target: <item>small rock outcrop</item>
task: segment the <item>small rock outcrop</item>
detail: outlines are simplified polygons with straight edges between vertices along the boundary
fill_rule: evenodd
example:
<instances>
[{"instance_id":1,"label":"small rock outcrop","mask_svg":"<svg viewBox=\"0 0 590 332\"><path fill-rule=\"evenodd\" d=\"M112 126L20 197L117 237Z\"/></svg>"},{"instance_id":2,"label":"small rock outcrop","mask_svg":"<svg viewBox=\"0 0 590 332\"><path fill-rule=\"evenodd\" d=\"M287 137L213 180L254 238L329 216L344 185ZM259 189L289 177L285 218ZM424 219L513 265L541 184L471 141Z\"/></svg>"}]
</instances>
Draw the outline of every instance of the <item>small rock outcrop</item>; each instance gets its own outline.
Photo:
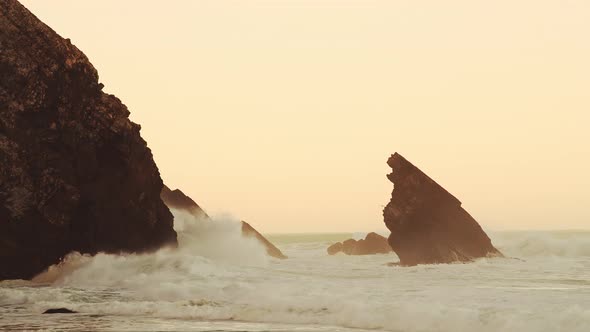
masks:
<instances>
[{"instance_id":1,"label":"small rock outcrop","mask_svg":"<svg viewBox=\"0 0 590 332\"><path fill-rule=\"evenodd\" d=\"M70 314L77 313L77 311L65 308L61 307L63 308L55 308L47 309L47 310L42 313L44 314Z\"/></svg>"},{"instance_id":2,"label":"small rock outcrop","mask_svg":"<svg viewBox=\"0 0 590 332\"><path fill-rule=\"evenodd\" d=\"M391 200L383 210L385 224L391 232L388 241L400 259L400 264L408 266L420 264L427 264L459 262L467 262L479 257L492 256L501 256L500 252L492 245L491 241L476 221L461 206L461 202L429 177L399 154L395 153L387 162L393 171L388 177L394 184Z\"/></svg>"},{"instance_id":3,"label":"small rock outcrop","mask_svg":"<svg viewBox=\"0 0 590 332\"><path fill-rule=\"evenodd\" d=\"M390 247L386 238L376 233L370 232L364 239L358 240L350 239L336 243L327 248L328 255L334 255L340 252L342 252L348 255L363 255L382 254L391 252L392 248Z\"/></svg>"},{"instance_id":4,"label":"small rock outcrop","mask_svg":"<svg viewBox=\"0 0 590 332\"><path fill-rule=\"evenodd\" d=\"M163 183L149 148L140 135L140 126L129 120L129 111L115 96L104 93L96 70L81 51L39 20L16 0L0 0L0 279L29 279L55 263L71 251L92 254L99 252L119 253L154 250L168 244L176 245L176 234L173 228L173 217L160 198Z\"/></svg>"},{"instance_id":5,"label":"small rock outcrop","mask_svg":"<svg viewBox=\"0 0 590 332\"><path fill-rule=\"evenodd\" d=\"M343 246L342 242L338 242L331 245L327 248L327 251L329 255L334 255L342 251L343 250Z\"/></svg>"},{"instance_id":6,"label":"small rock outcrop","mask_svg":"<svg viewBox=\"0 0 590 332\"><path fill-rule=\"evenodd\" d=\"M169 208L183 210L187 211L193 215L210 220L210 218L202 208L191 198L178 189L172 190L165 185L161 193L162 199ZM268 255L277 258L283 259L288 258L280 250L249 224L243 221L242 222L242 228L241 228L243 236L256 238L261 243L265 246Z\"/></svg>"}]
</instances>

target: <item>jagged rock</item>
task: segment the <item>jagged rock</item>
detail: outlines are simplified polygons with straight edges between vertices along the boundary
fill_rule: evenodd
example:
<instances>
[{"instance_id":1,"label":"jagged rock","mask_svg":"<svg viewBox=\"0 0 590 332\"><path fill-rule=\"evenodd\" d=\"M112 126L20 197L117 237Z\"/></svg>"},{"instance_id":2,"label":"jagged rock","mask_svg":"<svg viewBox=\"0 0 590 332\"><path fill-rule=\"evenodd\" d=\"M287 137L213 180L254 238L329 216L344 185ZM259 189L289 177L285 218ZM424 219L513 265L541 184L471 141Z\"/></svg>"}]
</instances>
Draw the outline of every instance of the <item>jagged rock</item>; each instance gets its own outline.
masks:
<instances>
[{"instance_id":1,"label":"jagged rock","mask_svg":"<svg viewBox=\"0 0 590 332\"><path fill-rule=\"evenodd\" d=\"M149 148L139 134L140 126L128 120L129 112L117 97L102 92L96 70L82 52L39 20L16 0L0 0L0 279L30 278L57 262L70 251L93 254L99 252L138 252L155 249L167 244L176 244L176 234L173 228L173 217L159 196L163 184Z\"/></svg>"},{"instance_id":2,"label":"jagged rock","mask_svg":"<svg viewBox=\"0 0 590 332\"><path fill-rule=\"evenodd\" d=\"M172 190L165 186L164 187L161 196L166 205L170 208L183 210L187 211L195 216L210 220L210 218L202 208L191 198L178 189ZM243 221L242 222L242 234L247 237L253 237L255 238L264 245L268 254L273 257L283 259L288 258L282 252L249 224Z\"/></svg>"},{"instance_id":3,"label":"jagged rock","mask_svg":"<svg viewBox=\"0 0 590 332\"><path fill-rule=\"evenodd\" d=\"M77 313L76 311L65 308L53 308L51 309L47 309L47 310L42 313L44 314L68 314Z\"/></svg>"},{"instance_id":4,"label":"jagged rock","mask_svg":"<svg viewBox=\"0 0 590 332\"><path fill-rule=\"evenodd\" d=\"M168 187L165 184L161 192L161 197L164 203L170 208L185 210L189 212L194 215L201 216L208 218L209 217L205 212L195 201L178 189L172 190Z\"/></svg>"},{"instance_id":5,"label":"jagged rock","mask_svg":"<svg viewBox=\"0 0 590 332\"><path fill-rule=\"evenodd\" d=\"M478 224L461 206L461 202L412 164L396 152L387 162L394 171L387 176L394 184L391 200L383 210L385 224L391 232L388 241L391 246L398 256L402 265L409 265L443 263L448 263L458 261L466 262L475 258L501 254L492 244L489 238Z\"/></svg>"},{"instance_id":6,"label":"jagged rock","mask_svg":"<svg viewBox=\"0 0 590 332\"><path fill-rule=\"evenodd\" d=\"M342 252L348 255L367 255L387 253L391 252L392 250L388 243L386 238L376 233L371 232L363 239L359 240L349 239L342 242L339 242L332 245L327 249L329 255L333 255Z\"/></svg>"}]
</instances>

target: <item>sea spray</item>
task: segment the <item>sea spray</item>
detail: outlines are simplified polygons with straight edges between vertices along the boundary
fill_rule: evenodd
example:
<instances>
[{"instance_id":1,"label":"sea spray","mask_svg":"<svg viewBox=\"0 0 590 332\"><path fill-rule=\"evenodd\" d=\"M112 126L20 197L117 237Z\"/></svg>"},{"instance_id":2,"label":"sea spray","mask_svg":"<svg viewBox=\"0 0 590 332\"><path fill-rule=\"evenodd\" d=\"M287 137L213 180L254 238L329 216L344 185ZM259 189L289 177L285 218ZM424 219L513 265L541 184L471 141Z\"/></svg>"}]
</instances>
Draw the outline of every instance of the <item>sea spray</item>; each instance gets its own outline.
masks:
<instances>
[{"instance_id":1,"label":"sea spray","mask_svg":"<svg viewBox=\"0 0 590 332\"><path fill-rule=\"evenodd\" d=\"M296 234L297 241L288 240L275 242L290 256L288 260L268 259L257 243L227 241L216 236L230 230L240 239L236 220L227 224L192 224L190 217L180 215L176 212L181 246L175 250L166 249L152 254L119 256L99 255L95 257L73 256L68 258L69 269L62 269L52 283L26 282L3 284L0 290L1 309L10 307L11 313L0 318L0 324L10 321L34 322L39 313L50 307L65 307L81 312L84 316L66 326L63 320L54 327L62 329L80 324L90 330L105 321L109 322L108 329L197 329L272 331L298 330L305 331L336 331L348 328L394 331L480 331L489 332L501 330L540 331L585 331L590 323L590 309L586 306L590 293L590 261L583 250L563 250L564 246L579 246L590 238L590 233L534 232L529 234L509 232L492 233L493 240L512 256L520 259L485 258L469 264L427 265L406 268L385 266L397 258L392 254L362 256L326 255L325 248L333 237L319 238L312 234L309 241ZM530 251L523 244L533 240L537 243L558 243L558 246L545 245L546 251ZM201 238L206 235L218 240L210 242ZM222 248L216 252L209 251L216 246Z\"/></svg>"},{"instance_id":2,"label":"sea spray","mask_svg":"<svg viewBox=\"0 0 590 332\"><path fill-rule=\"evenodd\" d=\"M264 246L254 239L242 236L240 221L228 216L215 217L211 220L196 217L182 210L172 210L175 217L175 229L178 233L179 248L164 248L154 253L142 254L127 254L117 255L100 253L94 256L84 255L75 252L68 255L62 263L53 266L32 280L39 282L60 285L96 287L150 287L145 283L153 282L156 286L167 282L171 282L181 276L208 277L213 273L211 267L218 266L222 268L226 265L239 266L266 266L270 258L266 254Z\"/></svg>"}]
</instances>

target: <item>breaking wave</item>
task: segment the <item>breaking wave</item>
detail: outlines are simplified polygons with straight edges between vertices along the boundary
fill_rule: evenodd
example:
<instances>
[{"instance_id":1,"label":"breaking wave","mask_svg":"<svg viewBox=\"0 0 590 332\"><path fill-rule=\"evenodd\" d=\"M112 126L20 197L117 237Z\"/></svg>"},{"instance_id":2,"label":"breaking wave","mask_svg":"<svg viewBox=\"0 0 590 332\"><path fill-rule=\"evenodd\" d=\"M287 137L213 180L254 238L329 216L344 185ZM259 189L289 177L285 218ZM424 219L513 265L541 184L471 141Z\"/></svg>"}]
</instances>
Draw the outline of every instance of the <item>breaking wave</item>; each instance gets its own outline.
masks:
<instances>
[{"instance_id":1,"label":"breaking wave","mask_svg":"<svg viewBox=\"0 0 590 332\"><path fill-rule=\"evenodd\" d=\"M590 231L555 231L551 232L547 231L515 231L513 232L499 232L491 235L494 245L503 252L508 255L521 258L550 256L557 257L590 257Z\"/></svg>"},{"instance_id":2,"label":"breaking wave","mask_svg":"<svg viewBox=\"0 0 590 332\"><path fill-rule=\"evenodd\" d=\"M51 307L67 307L80 312L117 318L133 328L134 320L147 318L163 320L172 326L180 321L207 322L254 322L268 324L263 330L273 331L272 324L292 324L296 330L319 331L321 327L336 330L347 328L394 331L488 331L511 330L534 331L585 331L590 324L590 309L583 304L590 294L590 282L580 276L587 275L590 268L576 260L590 256L590 232L506 232L490 234L495 245L507 255L524 260L484 259L475 263L408 267L390 267L385 264L394 260L396 255L352 256L328 256L324 251L329 241L276 243L290 258L283 261L267 257L263 246L253 239L242 237L240 222L229 217L218 218L214 221L203 221L181 211L173 211L179 238L179 249L164 249L151 254L135 255L111 255L101 254L91 257L73 253L61 264L36 277L33 282L13 282L0 288L0 309L5 306L23 306L35 314ZM546 255L556 258L547 261ZM365 234L355 233L356 238Z\"/></svg>"}]
</instances>

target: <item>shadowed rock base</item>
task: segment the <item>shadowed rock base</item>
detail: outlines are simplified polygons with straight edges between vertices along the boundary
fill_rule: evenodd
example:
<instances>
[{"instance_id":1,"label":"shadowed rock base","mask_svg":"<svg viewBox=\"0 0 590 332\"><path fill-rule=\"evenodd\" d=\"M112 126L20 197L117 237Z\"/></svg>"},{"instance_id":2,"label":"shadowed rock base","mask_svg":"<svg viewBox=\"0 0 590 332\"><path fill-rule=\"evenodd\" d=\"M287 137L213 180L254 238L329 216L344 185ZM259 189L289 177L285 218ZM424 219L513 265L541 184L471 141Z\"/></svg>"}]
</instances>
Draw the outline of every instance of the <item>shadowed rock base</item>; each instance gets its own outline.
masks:
<instances>
[{"instance_id":1,"label":"shadowed rock base","mask_svg":"<svg viewBox=\"0 0 590 332\"><path fill-rule=\"evenodd\" d=\"M388 177L394 184L391 200L387 205L383 212L385 224L391 232L388 242L399 257L402 265L449 263L458 261L465 262L481 257L502 255L492 244L489 238L478 224L461 206L460 201L400 155L396 153L387 162L393 171Z\"/></svg>"}]
</instances>

